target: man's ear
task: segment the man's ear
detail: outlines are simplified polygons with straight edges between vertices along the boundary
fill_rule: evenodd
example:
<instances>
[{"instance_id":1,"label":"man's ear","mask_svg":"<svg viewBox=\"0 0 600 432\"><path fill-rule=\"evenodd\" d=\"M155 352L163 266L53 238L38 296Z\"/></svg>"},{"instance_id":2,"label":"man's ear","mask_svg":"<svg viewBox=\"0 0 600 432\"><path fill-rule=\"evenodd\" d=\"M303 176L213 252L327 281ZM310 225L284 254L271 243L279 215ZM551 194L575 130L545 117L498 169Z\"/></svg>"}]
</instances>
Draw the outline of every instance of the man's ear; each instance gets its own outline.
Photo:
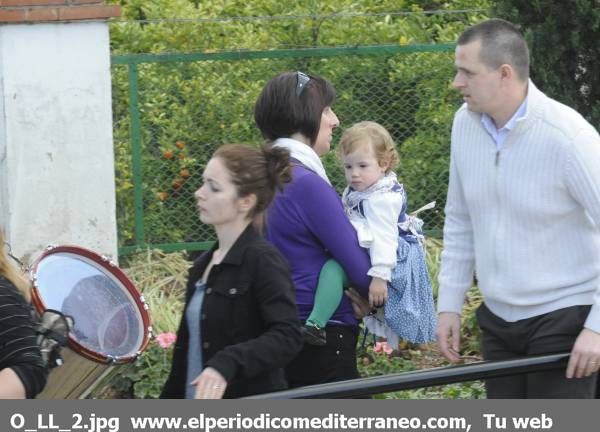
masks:
<instances>
[{"instance_id":1,"label":"man's ear","mask_svg":"<svg viewBox=\"0 0 600 432\"><path fill-rule=\"evenodd\" d=\"M511 79L515 76L515 72L512 66L508 64L501 64L500 69L501 77L505 79Z\"/></svg>"}]
</instances>

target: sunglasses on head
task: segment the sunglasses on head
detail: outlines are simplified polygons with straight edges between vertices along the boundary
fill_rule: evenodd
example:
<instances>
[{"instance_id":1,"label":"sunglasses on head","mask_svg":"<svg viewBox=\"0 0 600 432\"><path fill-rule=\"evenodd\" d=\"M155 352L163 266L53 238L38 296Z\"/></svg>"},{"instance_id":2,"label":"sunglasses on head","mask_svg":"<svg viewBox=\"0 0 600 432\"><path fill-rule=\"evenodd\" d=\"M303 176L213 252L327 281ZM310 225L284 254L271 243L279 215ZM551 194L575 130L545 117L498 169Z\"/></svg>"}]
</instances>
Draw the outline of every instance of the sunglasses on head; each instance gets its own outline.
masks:
<instances>
[{"instance_id":1,"label":"sunglasses on head","mask_svg":"<svg viewBox=\"0 0 600 432\"><path fill-rule=\"evenodd\" d=\"M306 85L310 80L310 77L306 74L302 72L298 71L296 73L297 84L296 82L296 96L300 96Z\"/></svg>"}]
</instances>

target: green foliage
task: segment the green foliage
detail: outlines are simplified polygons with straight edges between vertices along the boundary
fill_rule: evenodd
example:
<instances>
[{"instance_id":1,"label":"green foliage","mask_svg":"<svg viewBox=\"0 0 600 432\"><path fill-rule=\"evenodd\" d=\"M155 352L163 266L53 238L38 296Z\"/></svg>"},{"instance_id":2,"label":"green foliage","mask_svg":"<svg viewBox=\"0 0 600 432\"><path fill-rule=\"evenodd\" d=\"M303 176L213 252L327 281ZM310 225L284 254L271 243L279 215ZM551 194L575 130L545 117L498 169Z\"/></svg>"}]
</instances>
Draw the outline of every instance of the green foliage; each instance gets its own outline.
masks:
<instances>
[{"instance_id":1,"label":"green foliage","mask_svg":"<svg viewBox=\"0 0 600 432\"><path fill-rule=\"evenodd\" d=\"M119 246L136 245L133 194L134 182L131 163L132 127L130 91L137 91L142 165L143 220L146 244L176 243L212 240L215 235L198 221L192 194L199 184L203 168L213 151L221 144L239 142L258 145L262 140L253 122L254 101L266 81L277 73L286 70L304 70L329 78L339 91L335 108L343 128L362 120L377 120L390 130L398 145L402 158L399 174L407 189L410 211L434 199L438 202L437 209L423 214L426 229L441 229L448 172L449 133L452 116L461 101L448 87L453 71L451 51L424 53L323 57L311 56L297 57L190 61L185 59L164 63L143 63L137 66L139 88L129 88L127 66L113 66L113 81ZM142 22L120 21L111 24L112 53L214 52L241 48L255 50L288 47L305 47L452 42L465 26L483 17L482 13L424 14L424 8L451 9L486 7L484 1L446 3L433 1L314 1L286 4L270 0L258 2L201 2L154 0L122 1L124 16L130 20L147 20ZM323 160L335 186L341 191L345 184L339 163L332 152ZM276 19L226 18L239 16L252 17L276 16ZM184 150L175 147L178 142L186 143ZM399 10L412 12L408 14L387 13ZM179 21L163 21L176 16Z\"/></svg>"},{"instance_id":2,"label":"green foliage","mask_svg":"<svg viewBox=\"0 0 600 432\"><path fill-rule=\"evenodd\" d=\"M431 1L405 0L313 0L282 2L277 0L263 0L251 2L240 0L219 1L157 0L112 0L123 6L123 21L113 22L111 26L111 42L114 53L205 52L210 52L235 49L262 49L370 44L453 42L466 24L482 18L483 14L476 12L468 14L425 14L424 11L484 10L488 8L488 0Z\"/></svg>"},{"instance_id":3,"label":"green foliage","mask_svg":"<svg viewBox=\"0 0 600 432\"><path fill-rule=\"evenodd\" d=\"M435 364L426 365L424 358L429 347L425 345L421 347L417 346L414 350L404 346L400 351L395 351L390 354L375 351L370 345L365 348L358 348L358 366L361 377L371 377L427 369L439 366ZM373 395L373 399L481 399L486 397L483 382L479 381L469 382L399 391ZM434 360L436 362L440 362L439 358Z\"/></svg>"},{"instance_id":4,"label":"green foliage","mask_svg":"<svg viewBox=\"0 0 600 432\"><path fill-rule=\"evenodd\" d=\"M460 103L456 94L450 87L450 81L453 74L452 54L448 54L445 58L433 58L420 53L414 61L398 67L398 81L411 83L412 92L419 97L419 102L412 105L415 110L412 119L405 120L414 130L400 146L401 165L399 173L409 195L409 207L415 209L433 200L438 201L435 210L422 213L426 228L431 229L435 228L440 229L443 225L443 209L448 181L448 172L450 148L450 131L454 112Z\"/></svg>"},{"instance_id":5,"label":"green foliage","mask_svg":"<svg viewBox=\"0 0 600 432\"><path fill-rule=\"evenodd\" d=\"M600 43L600 6L597 0L576 0L566 1L544 0L533 1L513 0L497 0L494 4L495 15L519 24L524 31L531 50L532 65L532 79L540 89L552 97L574 108L590 121L596 128L600 127L600 64Z\"/></svg>"},{"instance_id":6,"label":"green foliage","mask_svg":"<svg viewBox=\"0 0 600 432\"><path fill-rule=\"evenodd\" d=\"M416 366L412 361L397 355L391 356L384 353L375 353L370 345L365 348L358 349L357 354L359 370L361 377L370 377L415 370Z\"/></svg>"},{"instance_id":7,"label":"green foliage","mask_svg":"<svg viewBox=\"0 0 600 432\"><path fill-rule=\"evenodd\" d=\"M159 397L171 367L173 348L166 349L161 347L154 341L136 361L134 365L126 370L119 379L133 385L133 393L135 398L144 399L155 399Z\"/></svg>"}]
</instances>

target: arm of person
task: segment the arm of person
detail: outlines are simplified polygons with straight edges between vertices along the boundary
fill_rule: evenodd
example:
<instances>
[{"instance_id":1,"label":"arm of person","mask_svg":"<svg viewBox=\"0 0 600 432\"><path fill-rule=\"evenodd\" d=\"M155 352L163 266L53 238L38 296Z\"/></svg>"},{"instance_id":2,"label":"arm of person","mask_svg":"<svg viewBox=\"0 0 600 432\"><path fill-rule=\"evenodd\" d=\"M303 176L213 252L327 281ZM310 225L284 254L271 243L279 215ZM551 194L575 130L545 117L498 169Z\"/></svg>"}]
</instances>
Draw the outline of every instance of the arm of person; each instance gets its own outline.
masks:
<instances>
[{"instance_id":1,"label":"arm of person","mask_svg":"<svg viewBox=\"0 0 600 432\"><path fill-rule=\"evenodd\" d=\"M204 365L208 368L212 368L228 382L237 375L252 377L269 370L283 367L299 353L303 344L295 302L295 292L288 265L280 254L273 248L262 247L246 253L255 271L252 286L256 306L266 329L264 333L253 339L229 346L218 352ZM208 378L214 381L220 380L212 373Z\"/></svg>"},{"instance_id":2,"label":"arm of person","mask_svg":"<svg viewBox=\"0 0 600 432\"><path fill-rule=\"evenodd\" d=\"M572 195L586 211L595 223L596 228L600 230L600 138L597 132L590 127L579 134L575 139L567 166L566 173L568 188ZM582 331L576 340L572 350L566 373L567 378L588 376L598 371L600 367L600 285L596 291L593 304L587 318Z\"/></svg>"},{"instance_id":3,"label":"arm of person","mask_svg":"<svg viewBox=\"0 0 600 432\"><path fill-rule=\"evenodd\" d=\"M316 176L305 176L298 186L303 189L303 193L296 204L310 230L338 263L342 266L353 286L366 298L368 294L368 290L371 279L367 274L370 268L370 261L367 251L359 245L355 229L349 221L340 199L335 190L325 183L322 179Z\"/></svg>"},{"instance_id":4,"label":"arm of person","mask_svg":"<svg viewBox=\"0 0 600 432\"><path fill-rule=\"evenodd\" d=\"M26 396L26 392L25 387L19 377L12 368L5 368L0 371L0 399L24 399Z\"/></svg>"},{"instance_id":5,"label":"arm of person","mask_svg":"<svg viewBox=\"0 0 600 432\"><path fill-rule=\"evenodd\" d=\"M402 193L392 192L373 194L364 203L365 216L373 238L370 248L371 267L367 274L373 277L369 290L369 299L371 306L381 306L387 298L387 284L391 279L391 273L397 262L398 234L398 219L404 202Z\"/></svg>"},{"instance_id":6,"label":"arm of person","mask_svg":"<svg viewBox=\"0 0 600 432\"><path fill-rule=\"evenodd\" d=\"M445 212L444 237L444 247L442 252L437 303L438 314L437 335L439 348L442 354L450 361L457 361L457 353L460 349L460 316L467 291L472 285L475 264L473 232L472 225L460 179L460 174L457 168L454 152L451 152L450 177ZM443 314L447 312L455 315Z\"/></svg>"},{"instance_id":7,"label":"arm of person","mask_svg":"<svg viewBox=\"0 0 600 432\"><path fill-rule=\"evenodd\" d=\"M355 318L360 320L366 316L372 311L372 307L368 300L361 296L354 288L349 288L344 290L344 294L350 299L354 313Z\"/></svg>"},{"instance_id":8,"label":"arm of person","mask_svg":"<svg viewBox=\"0 0 600 432\"><path fill-rule=\"evenodd\" d=\"M13 365L9 368L18 378L25 391L25 398L29 399L33 398L44 389L47 380L48 370L42 359L34 350L37 350L37 346L31 348L31 353L25 353L18 359L19 363L15 360Z\"/></svg>"},{"instance_id":9,"label":"arm of person","mask_svg":"<svg viewBox=\"0 0 600 432\"><path fill-rule=\"evenodd\" d=\"M5 341L11 341L5 344L0 352L2 380L0 387L4 388L5 382L7 386L5 391L13 395L8 397L21 397L21 386L24 391L24 397L32 398L42 391L46 383L48 372L46 365L42 357L37 341L35 323L32 317L32 310L30 306L12 284L8 284L5 279L0 279L0 290L3 294L0 298L0 306L3 316L10 317L10 320L0 320L0 333Z\"/></svg>"}]
</instances>

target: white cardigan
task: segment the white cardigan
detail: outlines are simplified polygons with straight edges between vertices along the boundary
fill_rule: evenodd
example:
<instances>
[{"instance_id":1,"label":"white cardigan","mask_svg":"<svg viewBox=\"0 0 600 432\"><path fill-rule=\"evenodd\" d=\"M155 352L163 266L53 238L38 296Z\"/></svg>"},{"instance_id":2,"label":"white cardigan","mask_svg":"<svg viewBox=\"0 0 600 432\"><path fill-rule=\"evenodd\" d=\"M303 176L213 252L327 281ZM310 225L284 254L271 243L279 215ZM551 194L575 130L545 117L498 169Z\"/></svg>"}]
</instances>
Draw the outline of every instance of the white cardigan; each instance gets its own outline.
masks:
<instances>
[{"instance_id":1,"label":"white cardigan","mask_svg":"<svg viewBox=\"0 0 600 432\"><path fill-rule=\"evenodd\" d=\"M369 250L371 267L367 274L372 277L377 277L391 282L391 273L397 262L398 234L399 236L398 221L404 202L404 195L401 187L397 182L395 173L390 172L382 179L362 193L358 193L361 198L359 206L362 210L352 209L348 200L348 186L342 195L342 201L351 223L355 229L360 246ZM399 190L393 190L395 185Z\"/></svg>"},{"instance_id":2,"label":"white cardigan","mask_svg":"<svg viewBox=\"0 0 600 432\"><path fill-rule=\"evenodd\" d=\"M464 104L456 113L453 126L449 185L444 232L444 248L439 279L438 311L461 312L466 292L471 287L474 269L486 304L493 313L510 322L575 305L593 304L584 326L600 333L600 138L596 130L574 110L544 95L529 81L526 117L519 120L499 151L481 123L481 114L469 111Z\"/></svg>"}]
</instances>

